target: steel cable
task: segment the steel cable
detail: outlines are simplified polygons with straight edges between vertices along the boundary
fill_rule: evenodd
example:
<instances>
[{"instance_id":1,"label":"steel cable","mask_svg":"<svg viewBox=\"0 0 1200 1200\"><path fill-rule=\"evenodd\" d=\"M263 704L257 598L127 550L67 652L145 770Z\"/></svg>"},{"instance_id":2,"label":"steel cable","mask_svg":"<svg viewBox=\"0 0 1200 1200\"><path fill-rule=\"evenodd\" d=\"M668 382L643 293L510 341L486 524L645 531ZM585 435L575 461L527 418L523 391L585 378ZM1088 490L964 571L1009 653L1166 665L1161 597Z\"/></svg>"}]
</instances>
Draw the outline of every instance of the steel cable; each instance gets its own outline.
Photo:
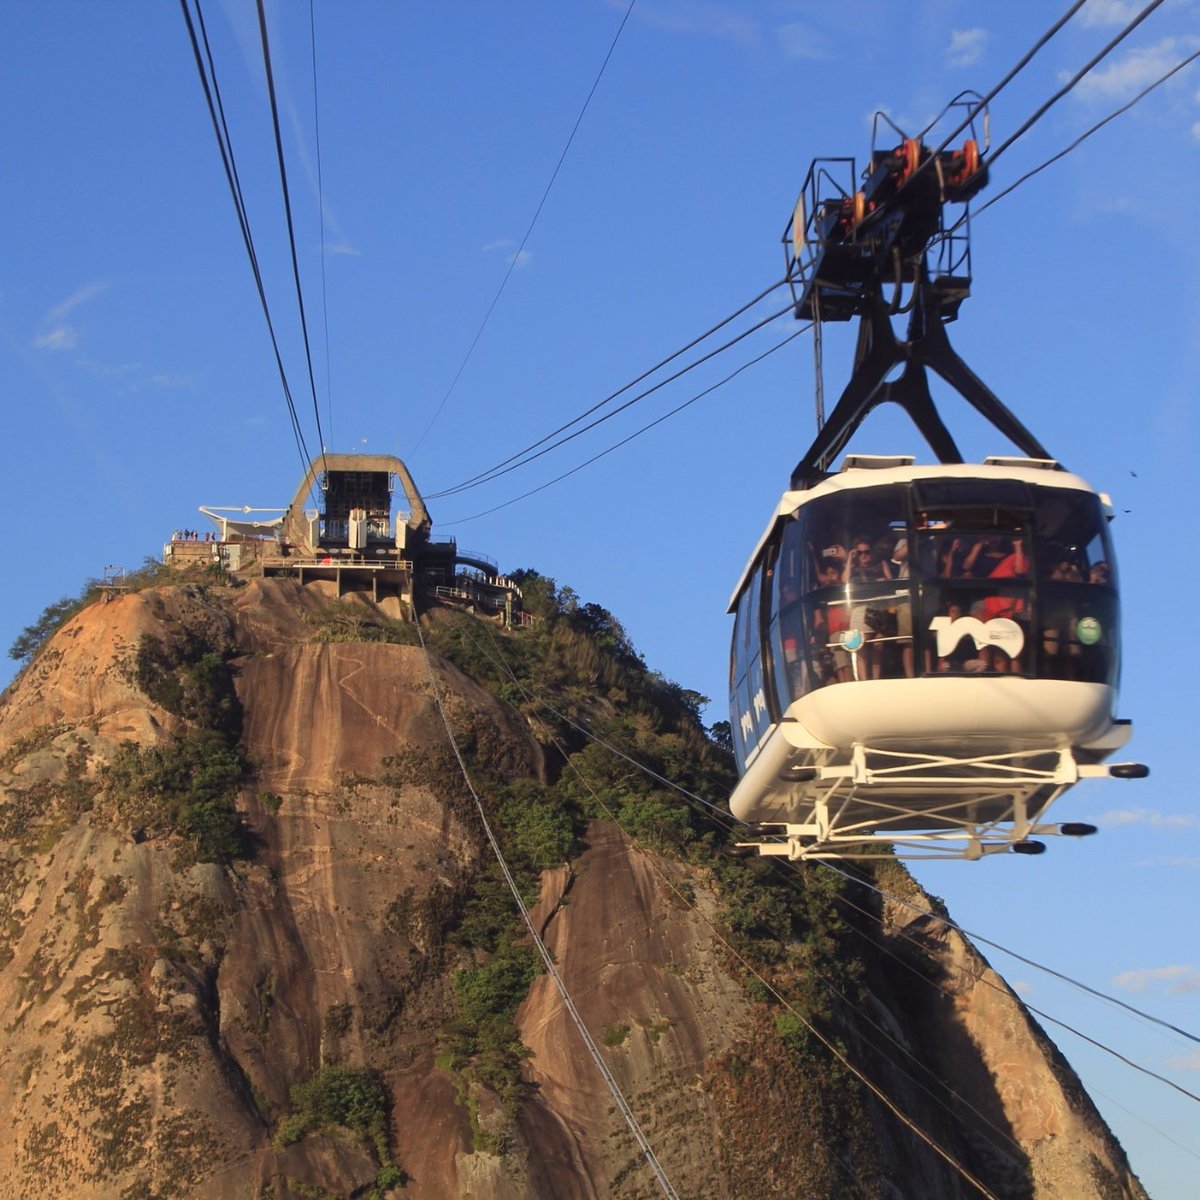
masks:
<instances>
[{"instance_id":1,"label":"steel cable","mask_svg":"<svg viewBox=\"0 0 1200 1200\"><path fill-rule=\"evenodd\" d=\"M415 624L439 714L466 785L472 796L484 831L528 931L547 971L553 980L566 1010L576 1027L613 1098L665 1195L671 1200L678 1200L678 1195L662 1168L649 1142L573 1002L553 958L533 923L516 882L508 866L475 787L447 714L440 687L418 618Z\"/></svg>"}]
</instances>

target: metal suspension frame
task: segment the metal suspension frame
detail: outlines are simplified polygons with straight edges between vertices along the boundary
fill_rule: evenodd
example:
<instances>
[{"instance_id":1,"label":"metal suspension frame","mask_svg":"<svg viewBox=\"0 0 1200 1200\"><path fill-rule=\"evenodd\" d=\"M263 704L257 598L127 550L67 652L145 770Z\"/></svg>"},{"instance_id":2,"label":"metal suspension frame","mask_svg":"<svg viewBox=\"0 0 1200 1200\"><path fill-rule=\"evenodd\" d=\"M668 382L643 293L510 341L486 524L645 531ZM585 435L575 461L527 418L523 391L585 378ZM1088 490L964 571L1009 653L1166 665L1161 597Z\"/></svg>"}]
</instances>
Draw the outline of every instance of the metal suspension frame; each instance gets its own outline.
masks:
<instances>
[{"instance_id":1,"label":"metal suspension frame","mask_svg":"<svg viewBox=\"0 0 1200 1200\"><path fill-rule=\"evenodd\" d=\"M859 317L858 339L851 377L826 420L818 386L818 434L791 476L793 490L817 484L870 412L888 401L903 408L941 463L962 463L962 454L936 408L929 389L928 370L932 369L1029 458L1050 459L1048 451L953 350L944 328L970 293L971 272L969 211L947 227L944 215L946 204L966 204L986 184L989 171L973 135L958 151L931 151L883 119L900 137L900 144L887 152L874 145L880 123L877 115L870 158L860 183L854 158L819 158L811 164L783 239L797 318L813 321L819 363L821 325ZM976 120L987 122L987 112L977 100L959 98L950 107L964 107L974 136ZM892 317L908 313L906 337L899 339L892 326ZM886 378L901 363L904 369L896 380ZM911 288L907 303L900 304L905 284Z\"/></svg>"},{"instance_id":2,"label":"metal suspension frame","mask_svg":"<svg viewBox=\"0 0 1200 1200\"><path fill-rule=\"evenodd\" d=\"M850 763L809 767L810 781L822 790L801 804L806 819L793 822L768 822L758 826L764 835L782 840L739 844L762 855L808 860L874 857L880 844L892 846L898 858L973 859L1011 851L1039 853L1045 848L1028 840L1035 836L1084 836L1096 832L1094 825L1046 823L1038 819L1061 794L1081 778L1109 776L1110 766L1078 762L1070 749L1032 749L968 756L899 751L855 744ZM910 821L912 829L886 833L876 830L879 819ZM1053 754L1053 766L1038 765Z\"/></svg>"},{"instance_id":3,"label":"metal suspension frame","mask_svg":"<svg viewBox=\"0 0 1200 1200\"><path fill-rule=\"evenodd\" d=\"M892 402L904 409L941 463L962 463L964 458L937 410L929 390L928 369L932 369L1029 458L1052 459L1045 447L974 373L952 347L945 329L948 306L962 297L950 297L937 281L929 281L923 258L905 340L897 339L891 323L892 308L878 279L864 284L862 302L867 310L861 315L855 360L851 378L821 429L791 475L792 489L808 488L827 476L831 464L870 413L884 403ZM885 377L901 362L905 366L899 378L890 382Z\"/></svg>"}]
</instances>

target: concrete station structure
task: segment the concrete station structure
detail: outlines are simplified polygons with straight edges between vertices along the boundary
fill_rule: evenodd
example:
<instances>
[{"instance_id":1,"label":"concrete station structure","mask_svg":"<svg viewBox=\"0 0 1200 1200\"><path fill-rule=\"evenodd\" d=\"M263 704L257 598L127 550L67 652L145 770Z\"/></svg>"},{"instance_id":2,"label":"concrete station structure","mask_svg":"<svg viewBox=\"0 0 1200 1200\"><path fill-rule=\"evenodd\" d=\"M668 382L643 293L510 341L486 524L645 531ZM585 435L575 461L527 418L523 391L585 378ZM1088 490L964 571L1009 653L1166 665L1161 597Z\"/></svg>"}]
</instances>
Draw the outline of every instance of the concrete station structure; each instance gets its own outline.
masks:
<instances>
[{"instance_id":1,"label":"concrete station structure","mask_svg":"<svg viewBox=\"0 0 1200 1200\"><path fill-rule=\"evenodd\" d=\"M290 504L284 509L234 508L203 506L198 509L216 525L216 532L176 531L164 548L164 563L177 569L216 563L234 576L291 576L303 584L318 581L334 584L337 596L362 592L379 604L396 601L402 615L412 620L419 606L437 600L504 617L506 625L523 622L520 588L499 573L496 563L484 554L459 551L455 539L433 539L431 517L406 465L397 456L372 454L322 454L311 462ZM397 506L397 483L408 508Z\"/></svg>"}]
</instances>

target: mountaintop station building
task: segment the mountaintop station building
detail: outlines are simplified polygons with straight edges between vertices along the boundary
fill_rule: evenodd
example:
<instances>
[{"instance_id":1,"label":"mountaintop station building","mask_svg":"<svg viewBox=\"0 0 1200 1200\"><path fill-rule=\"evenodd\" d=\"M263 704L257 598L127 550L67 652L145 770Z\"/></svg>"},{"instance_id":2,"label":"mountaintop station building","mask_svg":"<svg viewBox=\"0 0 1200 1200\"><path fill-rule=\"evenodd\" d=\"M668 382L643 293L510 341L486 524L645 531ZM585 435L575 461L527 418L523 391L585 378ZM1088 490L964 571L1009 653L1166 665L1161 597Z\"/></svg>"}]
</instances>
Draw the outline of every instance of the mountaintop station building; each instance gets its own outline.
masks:
<instances>
[{"instance_id":1,"label":"mountaintop station building","mask_svg":"<svg viewBox=\"0 0 1200 1200\"><path fill-rule=\"evenodd\" d=\"M335 585L337 596L363 592L388 609L392 600L402 616L413 618L418 600L437 599L504 616L506 624L522 621L519 587L499 574L495 561L475 552L459 552L455 539L433 540L431 518L407 467L397 456L365 454L324 454L312 460L287 509L222 508L203 506L198 510L216 524L216 532L176 531L164 548L164 563L177 569L216 563L235 576L291 576L303 584L321 580ZM398 480L408 509L393 508ZM320 508L304 507L316 495ZM279 514L260 520L258 514Z\"/></svg>"}]
</instances>

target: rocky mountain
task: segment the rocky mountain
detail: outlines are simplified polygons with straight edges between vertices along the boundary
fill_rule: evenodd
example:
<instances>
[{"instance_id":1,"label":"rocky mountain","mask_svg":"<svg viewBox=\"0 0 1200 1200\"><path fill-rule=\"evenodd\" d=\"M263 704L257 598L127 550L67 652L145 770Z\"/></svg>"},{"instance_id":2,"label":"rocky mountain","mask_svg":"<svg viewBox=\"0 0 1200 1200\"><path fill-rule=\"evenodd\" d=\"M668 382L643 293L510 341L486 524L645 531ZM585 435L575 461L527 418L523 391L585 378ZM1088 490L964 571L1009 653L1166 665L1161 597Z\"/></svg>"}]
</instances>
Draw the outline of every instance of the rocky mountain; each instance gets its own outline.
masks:
<instances>
[{"instance_id":1,"label":"rocky mountain","mask_svg":"<svg viewBox=\"0 0 1200 1200\"><path fill-rule=\"evenodd\" d=\"M481 616L431 607L416 626L367 601L284 580L164 582L88 605L60 626L0 700L0 1191L3 1199L410 1197L414 1200L566 1200L663 1194L533 946L481 828L482 807L577 1010L678 1197L975 1197L1040 1197L1140 1198L1145 1194L1069 1067L1004 982L892 859L881 856L859 885L820 867L727 857L722 821L660 780L719 801L729 791L729 759L696 720L697 697L647 670L611 614L527 575L526 601L541 617L532 629L506 631ZM462 753L470 786L451 749L439 702Z\"/></svg>"}]
</instances>

